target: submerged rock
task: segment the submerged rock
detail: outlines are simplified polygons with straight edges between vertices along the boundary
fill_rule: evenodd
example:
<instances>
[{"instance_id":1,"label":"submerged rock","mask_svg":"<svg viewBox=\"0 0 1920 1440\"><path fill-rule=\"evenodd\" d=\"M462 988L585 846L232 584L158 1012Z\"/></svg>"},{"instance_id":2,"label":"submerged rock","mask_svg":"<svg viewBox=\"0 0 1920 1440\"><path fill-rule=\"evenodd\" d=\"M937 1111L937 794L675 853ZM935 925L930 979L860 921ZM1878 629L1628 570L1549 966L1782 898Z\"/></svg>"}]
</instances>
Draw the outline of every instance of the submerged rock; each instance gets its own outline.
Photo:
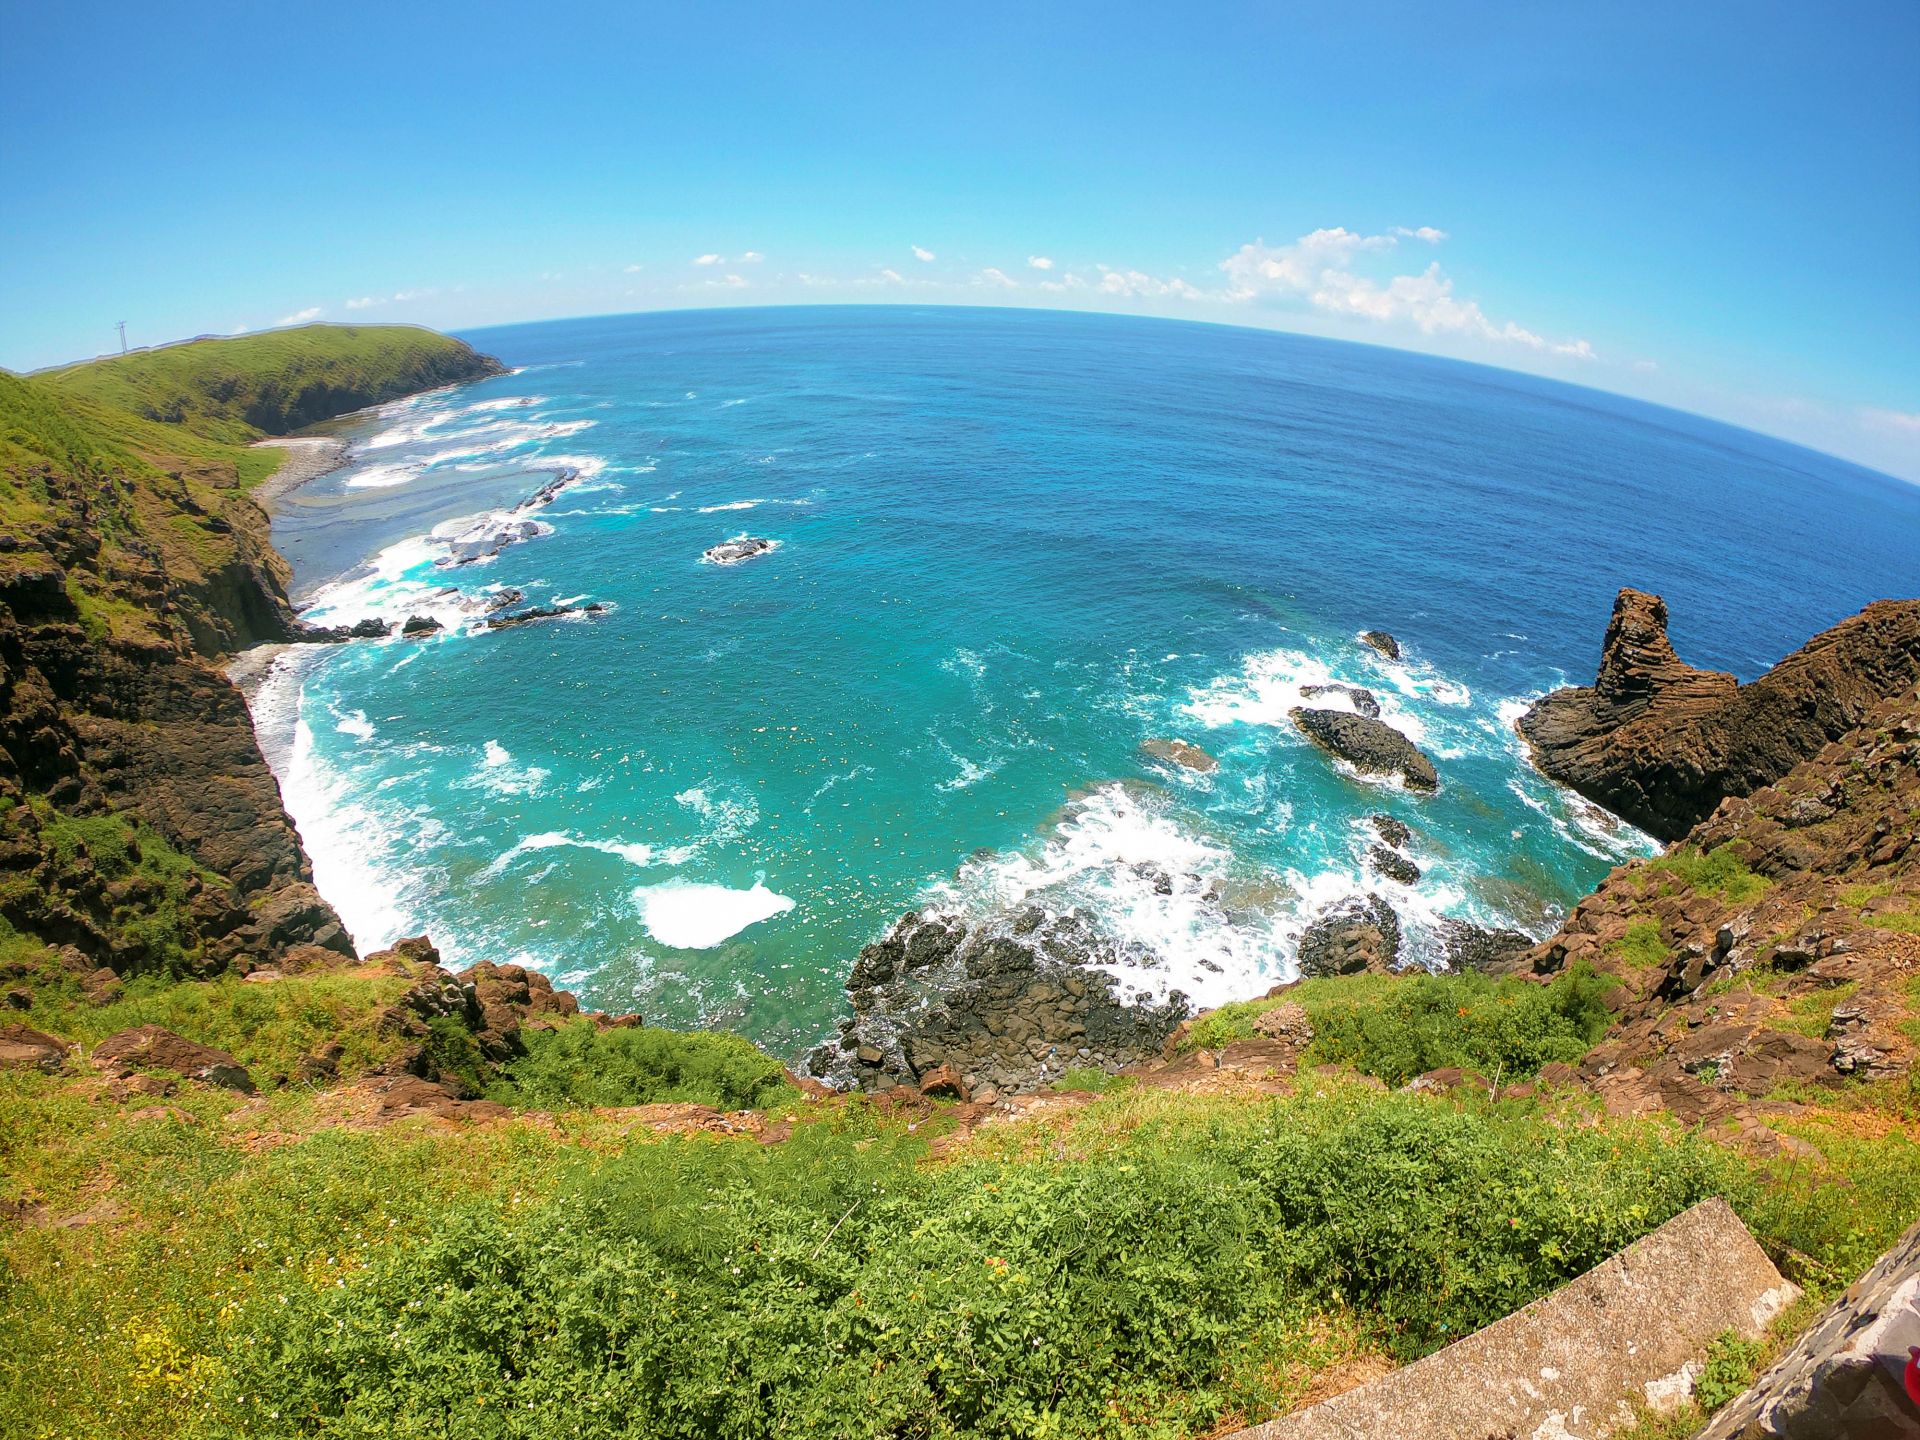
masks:
<instances>
[{"instance_id":1,"label":"submerged rock","mask_svg":"<svg viewBox=\"0 0 1920 1440\"><path fill-rule=\"evenodd\" d=\"M1142 743L1141 750L1152 758L1173 763L1204 774L1213 771L1219 766L1217 759L1200 747L1184 740L1151 738Z\"/></svg>"},{"instance_id":2,"label":"submerged rock","mask_svg":"<svg viewBox=\"0 0 1920 1440\"><path fill-rule=\"evenodd\" d=\"M448 554L435 563L442 567L453 567L472 563L494 556L511 545L549 533L550 527L538 520L489 517L448 542Z\"/></svg>"},{"instance_id":3,"label":"submerged rock","mask_svg":"<svg viewBox=\"0 0 1920 1440\"><path fill-rule=\"evenodd\" d=\"M487 629L492 630L511 628L536 621L574 615L598 615L606 612L609 607L601 602L593 602L583 606L568 605L537 607L502 615L497 614L488 617L484 623Z\"/></svg>"},{"instance_id":4,"label":"submerged rock","mask_svg":"<svg viewBox=\"0 0 1920 1440\"><path fill-rule=\"evenodd\" d=\"M839 1035L806 1055L802 1068L845 1088L873 1090L948 1084L951 1076L975 1096L988 1089L1012 1094L1041 1087L1075 1066L1113 1070L1156 1053L1191 1008L1177 990L1162 1003L1127 995L1106 967L1126 964L1116 946L1076 913L1056 916L1030 907L975 923L926 911L909 913L858 955L846 985L854 1013L840 1024Z\"/></svg>"},{"instance_id":5,"label":"submerged rock","mask_svg":"<svg viewBox=\"0 0 1920 1440\"><path fill-rule=\"evenodd\" d=\"M1399 775L1410 789L1429 792L1437 789L1437 773L1431 761L1401 733L1381 721L1343 711L1295 708L1289 714L1300 730L1322 748L1343 759L1364 773Z\"/></svg>"},{"instance_id":6,"label":"submerged rock","mask_svg":"<svg viewBox=\"0 0 1920 1440\"><path fill-rule=\"evenodd\" d=\"M1349 896L1327 908L1303 933L1298 950L1298 970L1302 978L1317 978L1362 972L1391 973L1399 959L1402 935L1398 917L1392 906L1378 894Z\"/></svg>"},{"instance_id":7,"label":"submerged rock","mask_svg":"<svg viewBox=\"0 0 1920 1440\"><path fill-rule=\"evenodd\" d=\"M736 564L770 552L778 546L779 542L768 538L742 535L711 547L704 551L701 558L704 563L723 565Z\"/></svg>"},{"instance_id":8,"label":"submerged rock","mask_svg":"<svg viewBox=\"0 0 1920 1440\"><path fill-rule=\"evenodd\" d=\"M1389 660L1399 660L1401 656L1401 649L1395 637L1385 631L1372 630L1361 633L1359 640Z\"/></svg>"}]
</instances>

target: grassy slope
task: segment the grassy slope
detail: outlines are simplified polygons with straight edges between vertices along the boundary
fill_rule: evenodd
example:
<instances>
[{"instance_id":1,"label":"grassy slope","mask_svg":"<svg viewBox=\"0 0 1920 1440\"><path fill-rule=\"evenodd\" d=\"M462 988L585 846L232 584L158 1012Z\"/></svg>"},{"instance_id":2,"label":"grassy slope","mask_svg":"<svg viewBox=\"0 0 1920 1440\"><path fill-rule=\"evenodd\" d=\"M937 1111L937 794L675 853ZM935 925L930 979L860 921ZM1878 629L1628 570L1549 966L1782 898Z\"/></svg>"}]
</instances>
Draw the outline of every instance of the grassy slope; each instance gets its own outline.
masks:
<instances>
[{"instance_id":1,"label":"grassy slope","mask_svg":"<svg viewBox=\"0 0 1920 1440\"><path fill-rule=\"evenodd\" d=\"M296 1084L250 1100L189 1085L167 1101L113 1098L84 1076L0 1075L0 1201L39 1207L35 1223L7 1227L0 1263L0 1411L2 1435L694 1436L845 1435L1176 1437L1295 1405L1330 1370L1422 1354L1546 1291L1707 1194L1725 1194L1791 1275L1824 1296L1865 1267L1920 1206L1920 1145L1884 1110L1813 1111L1781 1125L1821 1148L1825 1164L1754 1161L1666 1121L1616 1121L1577 1091L1510 1100L1398 1094L1336 1075L1306 1078L1291 1097L1126 1089L1079 1108L990 1128L936 1160L923 1145L947 1116L889 1118L863 1102L813 1105L738 1069L747 1047L734 1040L675 1069L613 1062L697 1038L614 1030L596 1055L578 1029L545 1039L491 1093L533 1111L485 1128L340 1129L333 1097ZM261 1077L336 1030L360 1059L379 1058L364 1007L392 1000L393 979L349 971L259 986L227 981L140 989L106 1012L51 994L23 1018L88 1039L147 1018L241 1053ZM608 1104L668 1097L737 1104L750 1095L798 1130L786 1143L658 1135ZM1463 989L1453 1012L1420 1006L1421 1028L1441 1048L1469 1043L1505 994ZM1315 1009L1403 1014L1394 983L1362 977L1320 984ZM1355 1021L1346 1058L1363 1071L1400 1063L1394 1029Z\"/></svg>"},{"instance_id":2,"label":"grassy slope","mask_svg":"<svg viewBox=\"0 0 1920 1440\"><path fill-rule=\"evenodd\" d=\"M498 372L498 366L454 338L412 326L346 326L318 324L245 336L202 340L40 372L33 378L58 393L185 429L201 437L236 445L426 388Z\"/></svg>"}]
</instances>

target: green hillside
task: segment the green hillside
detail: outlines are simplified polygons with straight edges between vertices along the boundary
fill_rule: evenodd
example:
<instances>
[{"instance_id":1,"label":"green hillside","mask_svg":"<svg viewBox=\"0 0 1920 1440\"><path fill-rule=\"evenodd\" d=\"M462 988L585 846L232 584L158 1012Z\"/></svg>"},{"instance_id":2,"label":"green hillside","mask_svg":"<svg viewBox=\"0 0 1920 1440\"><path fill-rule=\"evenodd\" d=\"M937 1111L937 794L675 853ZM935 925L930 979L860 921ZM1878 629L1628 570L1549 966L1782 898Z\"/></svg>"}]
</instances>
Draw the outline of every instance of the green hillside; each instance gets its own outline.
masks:
<instances>
[{"instance_id":1,"label":"green hillside","mask_svg":"<svg viewBox=\"0 0 1920 1440\"><path fill-rule=\"evenodd\" d=\"M198 340L39 372L33 379L75 399L107 405L145 419L184 427L202 437L236 444L288 432L340 414L425 389L501 373L502 366L458 340L420 327L313 325L252 335Z\"/></svg>"}]
</instances>

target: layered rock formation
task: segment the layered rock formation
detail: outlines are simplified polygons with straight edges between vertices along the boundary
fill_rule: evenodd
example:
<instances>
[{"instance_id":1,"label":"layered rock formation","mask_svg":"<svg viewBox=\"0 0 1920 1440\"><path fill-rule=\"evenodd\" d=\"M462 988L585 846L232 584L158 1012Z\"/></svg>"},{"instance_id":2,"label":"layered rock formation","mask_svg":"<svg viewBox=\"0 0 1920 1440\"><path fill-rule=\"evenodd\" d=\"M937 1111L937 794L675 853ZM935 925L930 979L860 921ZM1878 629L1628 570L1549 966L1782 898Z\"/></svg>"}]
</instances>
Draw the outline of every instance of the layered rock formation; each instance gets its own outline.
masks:
<instances>
[{"instance_id":1,"label":"layered rock formation","mask_svg":"<svg viewBox=\"0 0 1920 1440\"><path fill-rule=\"evenodd\" d=\"M1541 770L1664 840L1673 840L1707 816L1724 797L1745 795L1776 780L1856 725L1878 701L1920 680L1920 600L1880 601L1826 631L1746 686L1724 673L1696 669L1678 658L1667 636L1668 609L1658 596L1623 588L1615 602L1594 686L1555 691L1530 709L1519 725Z\"/></svg>"}]
</instances>

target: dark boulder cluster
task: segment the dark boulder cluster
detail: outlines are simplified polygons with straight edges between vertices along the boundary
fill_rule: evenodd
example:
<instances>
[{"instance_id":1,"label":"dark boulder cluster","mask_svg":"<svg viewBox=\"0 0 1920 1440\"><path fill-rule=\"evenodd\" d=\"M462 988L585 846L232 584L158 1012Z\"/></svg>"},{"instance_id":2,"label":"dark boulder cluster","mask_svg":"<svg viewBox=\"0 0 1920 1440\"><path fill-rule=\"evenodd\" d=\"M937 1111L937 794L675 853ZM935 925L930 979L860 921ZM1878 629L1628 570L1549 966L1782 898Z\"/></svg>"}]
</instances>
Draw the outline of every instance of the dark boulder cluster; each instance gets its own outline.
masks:
<instances>
[{"instance_id":1,"label":"dark boulder cluster","mask_svg":"<svg viewBox=\"0 0 1920 1440\"><path fill-rule=\"evenodd\" d=\"M1191 1008L1178 991L1159 1003L1127 997L1107 967L1124 963L1112 944L1076 913L1057 917L1031 907L992 922L972 923L927 912L911 912L861 952L846 985L854 1013L841 1022L837 1036L805 1056L804 1069L839 1086L872 1090L939 1085L963 1097L1030 1090L1056 1080L1071 1067L1113 1070L1156 1053Z\"/></svg>"},{"instance_id":2,"label":"dark boulder cluster","mask_svg":"<svg viewBox=\"0 0 1920 1440\"><path fill-rule=\"evenodd\" d=\"M704 551L701 558L704 563L719 565L733 565L766 554L777 548L778 542L768 538L742 535L710 547Z\"/></svg>"},{"instance_id":3,"label":"dark boulder cluster","mask_svg":"<svg viewBox=\"0 0 1920 1440\"><path fill-rule=\"evenodd\" d=\"M1349 897L1327 908L1308 926L1299 943L1297 965L1301 978L1319 978L1363 972L1391 973L1397 966L1401 954L1402 932L1398 916L1391 905L1376 893Z\"/></svg>"},{"instance_id":4,"label":"dark boulder cluster","mask_svg":"<svg viewBox=\"0 0 1920 1440\"><path fill-rule=\"evenodd\" d=\"M1365 718L1378 719L1381 713L1380 703L1372 691L1359 686L1336 682L1301 686L1300 693L1303 698L1315 699L1328 695L1343 695L1352 705L1356 713Z\"/></svg>"}]
</instances>

